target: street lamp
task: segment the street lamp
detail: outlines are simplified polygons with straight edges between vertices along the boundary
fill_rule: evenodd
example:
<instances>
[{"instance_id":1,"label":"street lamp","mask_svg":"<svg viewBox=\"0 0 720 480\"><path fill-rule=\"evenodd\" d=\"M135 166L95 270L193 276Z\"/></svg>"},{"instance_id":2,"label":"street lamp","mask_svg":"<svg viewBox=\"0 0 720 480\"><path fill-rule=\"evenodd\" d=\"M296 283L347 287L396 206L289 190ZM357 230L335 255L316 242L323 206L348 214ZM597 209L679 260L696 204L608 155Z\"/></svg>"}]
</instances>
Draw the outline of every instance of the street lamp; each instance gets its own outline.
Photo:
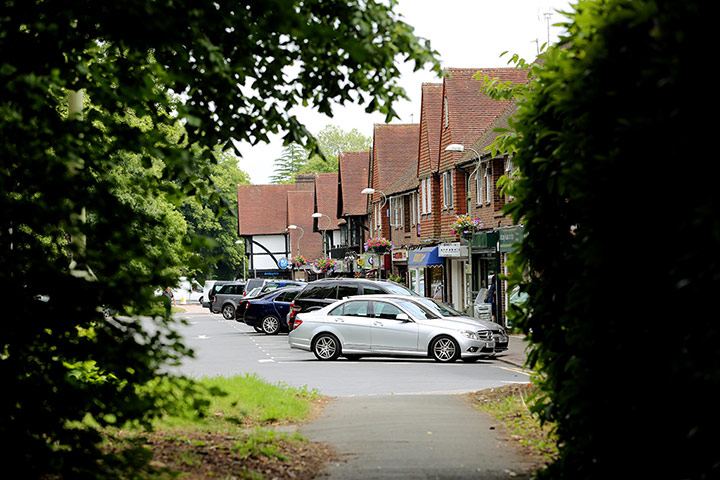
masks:
<instances>
[{"instance_id":1,"label":"street lamp","mask_svg":"<svg viewBox=\"0 0 720 480\"><path fill-rule=\"evenodd\" d=\"M326 243L326 232L327 228L329 228L332 223L332 221L328 215L318 212L312 213L312 217L318 219L322 218L323 216L327 218L328 220L328 226L324 229L322 229L323 235L323 254L325 258L327 258Z\"/></svg>"},{"instance_id":2,"label":"street lamp","mask_svg":"<svg viewBox=\"0 0 720 480\"><path fill-rule=\"evenodd\" d=\"M297 255L299 258L300 252L300 241L302 237L303 239L304 234L304 230L302 227L295 225L291 225L287 226L288 231L289 230L301 229L301 234L299 238L298 237L297 250Z\"/></svg>"},{"instance_id":3,"label":"street lamp","mask_svg":"<svg viewBox=\"0 0 720 480\"><path fill-rule=\"evenodd\" d=\"M381 208L386 204L387 200L387 198L385 194L381 191L369 187L364 189L360 192L362 193L360 194L371 195L375 193L380 193L382 197L382 201Z\"/></svg>"},{"instance_id":4,"label":"street lamp","mask_svg":"<svg viewBox=\"0 0 720 480\"><path fill-rule=\"evenodd\" d=\"M378 215L380 218L382 215L382 210L385 205L387 202L387 198L385 194L381 191L377 190L373 188L367 187L361 191L361 194L370 195L372 195L376 193L380 193L382 198L382 202L380 205ZM372 230L375 231L375 229Z\"/></svg>"},{"instance_id":5,"label":"street lamp","mask_svg":"<svg viewBox=\"0 0 720 480\"><path fill-rule=\"evenodd\" d=\"M288 227L287 225L287 230L292 230L299 229L301 230L301 234L299 238L298 237L297 250L297 255L295 256L299 257L300 255L300 240L304 235L304 229L301 227L294 225L289 225ZM294 273L294 267L293 270L293 276L296 277ZM290 250L292 250L292 245L290 245Z\"/></svg>"},{"instance_id":6,"label":"street lamp","mask_svg":"<svg viewBox=\"0 0 720 480\"><path fill-rule=\"evenodd\" d=\"M245 254L245 258L243 260L243 277L246 281L247 279L247 254ZM239 239L234 242L236 245L244 243L244 241Z\"/></svg>"},{"instance_id":7,"label":"street lamp","mask_svg":"<svg viewBox=\"0 0 720 480\"><path fill-rule=\"evenodd\" d=\"M450 144L445 149L445 151L452 152L464 152L466 149L471 151L478 157L478 163L475 169L468 177L468 183L467 187L469 192L470 186L470 180L479 170L481 163L481 155L474 149L470 147L466 147L461 144ZM471 236L468 248L468 259L470 266L470 291L471 303L473 306L473 317L475 314L474 310L473 287L473 272L474 274L473 263L472 248L474 241L474 227L471 231ZM468 206L468 215L469 213L469 204Z\"/></svg>"},{"instance_id":8,"label":"street lamp","mask_svg":"<svg viewBox=\"0 0 720 480\"><path fill-rule=\"evenodd\" d=\"M373 188L367 187L361 191L361 194L370 195L377 193L380 193L382 198L382 202L379 208L379 216L381 217L382 213L382 209L387 202L387 198L385 194L381 191L377 190ZM376 270L377 274L377 279L380 279L380 262L381 256L376 254L377 260L377 265L375 265Z\"/></svg>"}]
</instances>

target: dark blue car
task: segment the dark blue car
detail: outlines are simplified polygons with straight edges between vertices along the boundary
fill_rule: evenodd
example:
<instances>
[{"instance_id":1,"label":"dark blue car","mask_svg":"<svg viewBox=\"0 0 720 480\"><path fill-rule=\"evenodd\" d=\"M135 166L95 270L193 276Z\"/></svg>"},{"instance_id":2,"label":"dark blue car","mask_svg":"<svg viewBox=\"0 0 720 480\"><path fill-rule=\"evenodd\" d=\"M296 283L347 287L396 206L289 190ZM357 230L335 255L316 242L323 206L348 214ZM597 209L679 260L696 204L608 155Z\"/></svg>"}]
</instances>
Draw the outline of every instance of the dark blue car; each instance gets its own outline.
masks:
<instances>
[{"instance_id":1,"label":"dark blue car","mask_svg":"<svg viewBox=\"0 0 720 480\"><path fill-rule=\"evenodd\" d=\"M269 293L261 297L245 300L246 307L244 311L244 322L248 325L254 327L257 332L261 331L268 335L273 335L283 331L289 331L286 320L291 304L295 297L302 289L302 287L285 287Z\"/></svg>"}]
</instances>

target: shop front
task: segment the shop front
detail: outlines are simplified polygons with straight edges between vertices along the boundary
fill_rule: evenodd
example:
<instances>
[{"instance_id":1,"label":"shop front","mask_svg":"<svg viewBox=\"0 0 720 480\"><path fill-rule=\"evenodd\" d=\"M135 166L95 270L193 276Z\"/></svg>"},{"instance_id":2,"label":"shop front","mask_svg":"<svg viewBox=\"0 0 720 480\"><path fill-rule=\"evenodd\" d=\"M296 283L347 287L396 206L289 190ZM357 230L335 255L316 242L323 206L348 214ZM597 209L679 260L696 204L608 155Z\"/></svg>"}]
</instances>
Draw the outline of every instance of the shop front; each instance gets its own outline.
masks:
<instances>
[{"instance_id":1,"label":"shop front","mask_svg":"<svg viewBox=\"0 0 720 480\"><path fill-rule=\"evenodd\" d=\"M445 286L445 300L458 310L465 311L472 302L470 287L467 277L469 271L468 260L468 246L464 245L460 242L441 243L438 247L438 256L445 259Z\"/></svg>"},{"instance_id":2,"label":"shop front","mask_svg":"<svg viewBox=\"0 0 720 480\"><path fill-rule=\"evenodd\" d=\"M438 256L438 246L430 246L417 249L409 250L407 258L408 274L408 282L411 289L420 295L443 300L443 259Z\"/></svg>"},{"instance_id":3,"label":"shop front","mask_svg":"<svg viewBox=\"0 0 720 480\"><path fill-rule=\"evenodd\" d=\"M391 271L394 276L398 277L403 279L401 283L408 285L408 265L407 261L408 257L408 248L397 248L392 250L391 255L391 260L392 266Z\"/></svg>"}]
</instances>

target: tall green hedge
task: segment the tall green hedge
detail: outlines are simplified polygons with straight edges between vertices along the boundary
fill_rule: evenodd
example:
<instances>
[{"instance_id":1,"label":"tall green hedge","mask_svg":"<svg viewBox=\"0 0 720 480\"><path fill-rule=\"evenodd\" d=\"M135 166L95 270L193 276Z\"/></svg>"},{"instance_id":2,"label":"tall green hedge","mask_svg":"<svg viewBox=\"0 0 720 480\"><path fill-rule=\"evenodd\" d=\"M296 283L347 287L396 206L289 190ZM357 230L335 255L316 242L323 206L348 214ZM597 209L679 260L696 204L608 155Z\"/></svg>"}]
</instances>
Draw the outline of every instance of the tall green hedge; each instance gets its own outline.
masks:
<instances>
[{"instance_id":1,"label":"tall green hedge","mask_svg":"<svg viewBox=\"0 0 720 480\"><path fill-rule=\"evenodd\" d=\"M568 33L561 46L547 54L517 115L518 150L515 162L523 174L511 189L516 199L506 208L524 226L527 235L517 253L511 278L530 294L527 309L517 320L534 344L528 363L540 371L544 396L534 405L542 418L556 422L561 455L543 475L555 479L648 478L719 478L720 452L714 439L718 431L718 402L714 393L720 386L720 329L715 297L720 291L720 207L712 148L697 148L706 137L714 87L706 69L706 19L712 18L697 1L604 1L581 1L568 16Z\"/></svg>"}]
</instances>

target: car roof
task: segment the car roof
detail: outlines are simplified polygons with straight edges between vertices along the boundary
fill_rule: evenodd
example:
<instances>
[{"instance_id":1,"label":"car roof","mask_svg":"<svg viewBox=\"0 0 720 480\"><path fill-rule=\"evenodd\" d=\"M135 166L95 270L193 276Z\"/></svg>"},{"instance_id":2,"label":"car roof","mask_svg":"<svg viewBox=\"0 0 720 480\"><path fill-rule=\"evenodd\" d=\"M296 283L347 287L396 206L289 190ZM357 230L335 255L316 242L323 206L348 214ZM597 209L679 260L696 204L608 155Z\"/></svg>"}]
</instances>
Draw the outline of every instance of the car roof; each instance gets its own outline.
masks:
<instances>
[{"instance_id":1,"label":"car roof","mask_svg":"<svg viewBox=\"0 0 720 480\"><path fill-rule=\"evenodd\" d=\"M381 279L381 280L365 278L355 278L337 277L332 278L326 278L318 279L309 283L309 284L325 282L333 282L331 281L339 282L362 283L374 283L389 284L400 285L390 280Z\"/></svg>"}]
</instances>

